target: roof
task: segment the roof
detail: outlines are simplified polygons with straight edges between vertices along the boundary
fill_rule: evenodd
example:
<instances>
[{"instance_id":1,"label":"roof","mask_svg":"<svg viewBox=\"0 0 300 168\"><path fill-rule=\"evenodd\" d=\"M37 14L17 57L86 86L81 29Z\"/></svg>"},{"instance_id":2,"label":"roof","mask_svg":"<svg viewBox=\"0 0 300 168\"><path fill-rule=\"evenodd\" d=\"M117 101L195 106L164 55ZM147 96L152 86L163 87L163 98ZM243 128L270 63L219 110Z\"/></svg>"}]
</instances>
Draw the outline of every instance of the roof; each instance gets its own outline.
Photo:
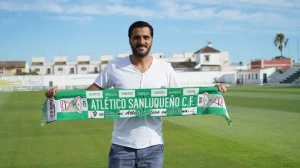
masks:
<instances>
[{"instance_id":1,"label":"roof","mask_svg":"<svg viewBox=\"0 0 300 168\"><path fill-rule=\"evenodd\" d=\"M206 46L202 48L194 53L194 54L201 53L220 53L220 51L215 49L216 48L213 48L209 46Z\"/></svg>"},{"instance_id":2,"label":"roof","mask_svg":"<svg viewBox=\"0 0 300 168\"><path fill-rule=\"evenodd\" d=\"M90 64L90 61L78 61L78 64Z\"/></svg>"},{"instance_id":3,"label":"roof","mask_svg":"<svg viewBox=\"0 0 300 168\"><path fill-rule=\"evenodd\" d=\"M54 65L66 65L66 62L55 62Z\"/></svg>"},{"instance_id":4,"label":"roof","mask_svg":"<svg viewBox=\"0 0 300 168\"><path fill-rule=\"evenodd\" d=\"M193 68L198 64L195 62L170 62L172 67L175 69L178 68Z\"/></svg>"},{"instance_id":5,"label":"roof","mask_svg":"<svg viewBox=\"0 0 300 168\"><path fill-rule=\"evenodd\" d=\"M272 59L273 60L290 60L291 58L286 57L282 56L277 56Z\"/></svg>"},{"instance_id":6,"label":"roof","mask_svg":"<svg viewBox=\"0 0 300 168\"><path fill-rule=\"evenodd\" d=\"M269 69L271 67L267 67L263 68L257 68L253 69L241 70L238 72L260 72L260 71L265 69Z\"/></svg>"},{"instance_id":7,"label":"roof","mask_svg":"<svg viewBox=\"0 0 300 168\"><path fill-rule=\"evenodd\" d=\"M32 62L32 65L43 65L43 62Z\"/></svg>"},{"instance_id":8,"label":"roof","mask_svg":"<svg viewBox=\"0 0 300 168\"><path fill-rule=\"evenodd\" d=\"M240 72L258 72L263 69L248 69L246 70L240 70Z\"/></svg>"},{"instance_id":9,"label":"roof","mask_svg":"<svg viewBox=\"0 0 300 168\"><path fill-rule=\"evenodd\" d=\"M22 68L26 68L26 61L0 61L0 66L1 70L3 68L7 69Z\"/></svg>"},{"instance_id":10,"label":"roof","mask_svg":"<svg viewBox=\"0 0 300 168\"><path fill-rule=\"evenodd\" d=\"M110 62L108 61L104 60L106 61L101 61L101 64L108 64Z\"/></svg>"}]
</instances>

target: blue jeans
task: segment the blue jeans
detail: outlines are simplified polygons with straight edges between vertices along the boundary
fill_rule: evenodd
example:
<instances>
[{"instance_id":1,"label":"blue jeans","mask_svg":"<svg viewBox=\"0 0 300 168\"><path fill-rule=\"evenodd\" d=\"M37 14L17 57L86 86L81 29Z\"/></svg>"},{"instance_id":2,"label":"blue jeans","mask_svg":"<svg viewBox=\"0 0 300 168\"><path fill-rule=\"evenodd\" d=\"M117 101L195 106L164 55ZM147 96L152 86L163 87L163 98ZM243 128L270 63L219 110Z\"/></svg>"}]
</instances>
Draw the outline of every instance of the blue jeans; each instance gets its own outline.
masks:
<instances>
[{"instance_id":1,"label":"blue jeans","mask_svg":"<svg viewBox=\"0 0 300 168\"><path fill-rule=\"evenodd\" d=\"M149 147L142 149L135 149L127 147L114 144L112 144L110 149L109 156L109 160L108 167L111 168L162 168L164 157L164 145L157 145Z\"/></svg>"}]
</instances>

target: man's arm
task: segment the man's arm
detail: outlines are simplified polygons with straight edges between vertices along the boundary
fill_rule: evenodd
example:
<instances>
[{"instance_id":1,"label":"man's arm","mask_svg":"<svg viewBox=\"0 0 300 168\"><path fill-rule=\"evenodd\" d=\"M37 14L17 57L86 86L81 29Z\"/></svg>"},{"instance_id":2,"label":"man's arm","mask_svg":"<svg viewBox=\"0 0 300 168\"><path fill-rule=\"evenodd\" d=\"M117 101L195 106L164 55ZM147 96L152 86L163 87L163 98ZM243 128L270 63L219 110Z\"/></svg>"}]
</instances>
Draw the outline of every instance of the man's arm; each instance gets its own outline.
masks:
<instances>
[{"instance_id":1,"label":"man's arm","mask_svg":"<svg viewBox=\"0 0 300 168\"><path fill-rule=\"evenodd\" d=\"M224 94L227 90L226 86L221 84L216 84L215 87L218 87L219 91L220 91Z\"/></svg>"},{"instance_id":2,"label":"man's arm","mask_svg":"<svg viewBox=\"0 0 300 168\"><path fill-rule=\"evenodd\" d=\"M103 89L112 87L112 80L110 78L111 66L110 62L97 77L94 82L94 83L90 85L87 89L88 90L103 90ZM46 97L49 98L54 98L56 92L60 90L56 87L49 89L45 94Z\"/></svg>"},{"instance_id":3,"label":"man's arm","mask_svg":"<svg viewBox=\"0 0 300 168\"><path fill-rule=\"evenodd\" d=\"M104 90L104 88L98 86L98 85L94 83L88 87L87 90Z\"/></svg>"}]
</instances>

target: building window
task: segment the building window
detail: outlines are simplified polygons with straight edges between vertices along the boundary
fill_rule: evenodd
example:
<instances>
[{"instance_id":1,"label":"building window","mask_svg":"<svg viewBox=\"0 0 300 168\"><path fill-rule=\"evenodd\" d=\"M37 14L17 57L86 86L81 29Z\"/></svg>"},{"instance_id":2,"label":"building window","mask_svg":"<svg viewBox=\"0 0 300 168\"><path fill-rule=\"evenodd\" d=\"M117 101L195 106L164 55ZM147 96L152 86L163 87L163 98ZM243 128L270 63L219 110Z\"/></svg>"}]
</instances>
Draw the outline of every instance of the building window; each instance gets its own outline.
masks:
<instances>
[{"instance_id":1,"label":"building window","mask_svg":"<svg viewBox=\"0 0 300 168\"><path fill-rule=\"evenodd\" d=\"M98 73L98 67L95 67L94 69L94 73Z\"/></svg>"},{"instance_id":2,"label":"building window","mask_svg":"<svg viewBox=\"0 0 300 168\"><path fill-rule=\"evenodd\" d=\"M256 74L256 79L258 79L258 74Z\"/></svg>"},{"instance_id":3,"label":"building window","mask_svg":"<svg viewBox=\"0 0 300 168\"><path fill-rule=\"evenodd\" d=\"M47 70L47 74L51 74L51 68L48 68Z\"/></svg>"},{"instance_id":4,"label":"building window","mask_svg":"<svg viewBox=\"0 0 300 168\"><path fill-rule=\"evenodd\" d=\"M71 68L70 70L70 74L74 74L74 68Z\"/></svg>"},{"instance_id":5,"label":"building window","mask_svg":"<svg viewBox=\"0 0 300 168\"><path fill-rule=\"evenodd\" d=\"M250 74L248 74L248 78L250 81Z\"/></svg>"},{"instance_id":6,"label":"building window","mask_svg":"<svg viewBox=\"0 0 300 168\"><path fill-rule=\"evenodd\" d=\"M16 72L16 74L21 74L22 70L21 69L17 69Z\"/></svg>"},{"instance_id":7,"label":"building window","mask_svg":"<svg viewBox=\"0 0 300 168\"><path fill-rule=\"evenodd\" d=\"M58 71L63 71L63 68L58 68Z\"/></svg>"},{"instance_id":8,"label":"building window","mask_svg":"<svg viewBox=\"0 0 300 168\"><path fill-rule=\"evenodd\" d=\"M36 72L40 72L40 69L39 68L35 68L34 71Z\"/></svg>"},{"instance_id":9,"label":"building window","mask_svg":"<svg viewBox=\"0 0 300 168\"><path fill-rule=\"evenodd\" d=\"M210 60L210 55L204 55L205 59L205 62L209 62Z\"/></svg>"},{"instance_id":10,"label":"building window","mask_svg":"<svg viewBox=\"0 0 300 168\"><path fill-rule=\"evenodd\" d=\"M254 80L254 74L252 74L252 80Z\"/></svg>"},{"instance_id":11,"label":"building window","mask_svg":"<svg viewBox=\"0 0 300 168\"><path fill-rule=\"evenodd\" d=\"M86 70L86 67L81 67L81 70L84 71Z\"/></svg>"},{"instance_id":12,"label":"building window","mask_svg":"<svg viewBox=\"0 0 300 168\"><path fill-rule=\"evenodd\" d=\"M2 72L0 72L0 74L5 74Z\"/></svg>"}]
</instances>

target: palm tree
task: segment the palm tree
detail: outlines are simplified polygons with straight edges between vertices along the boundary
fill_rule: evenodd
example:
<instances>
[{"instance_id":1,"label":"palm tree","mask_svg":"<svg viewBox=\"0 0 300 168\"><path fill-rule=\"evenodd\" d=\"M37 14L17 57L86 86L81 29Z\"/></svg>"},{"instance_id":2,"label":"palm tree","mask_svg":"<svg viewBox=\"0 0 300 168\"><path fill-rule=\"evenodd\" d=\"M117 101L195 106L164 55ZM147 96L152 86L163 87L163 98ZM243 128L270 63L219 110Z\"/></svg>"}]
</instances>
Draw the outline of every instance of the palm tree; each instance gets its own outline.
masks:
<instances>
[{"instance_id":1,"label":"palm tree","mask_svg":"<svg viewBox=\"0 0 300 168\"><path fill-rule=\"evenodd\" d=\"M286 40L284 34L282 33L280 33L276 35L274 41L275 46L277 47L278 45L278 49L279 49L281 53L281 57L282 57L282 53L283 45L283 43L285 48L287 44L289 39L287 38Z\"/></svg>"}]
</instances>

